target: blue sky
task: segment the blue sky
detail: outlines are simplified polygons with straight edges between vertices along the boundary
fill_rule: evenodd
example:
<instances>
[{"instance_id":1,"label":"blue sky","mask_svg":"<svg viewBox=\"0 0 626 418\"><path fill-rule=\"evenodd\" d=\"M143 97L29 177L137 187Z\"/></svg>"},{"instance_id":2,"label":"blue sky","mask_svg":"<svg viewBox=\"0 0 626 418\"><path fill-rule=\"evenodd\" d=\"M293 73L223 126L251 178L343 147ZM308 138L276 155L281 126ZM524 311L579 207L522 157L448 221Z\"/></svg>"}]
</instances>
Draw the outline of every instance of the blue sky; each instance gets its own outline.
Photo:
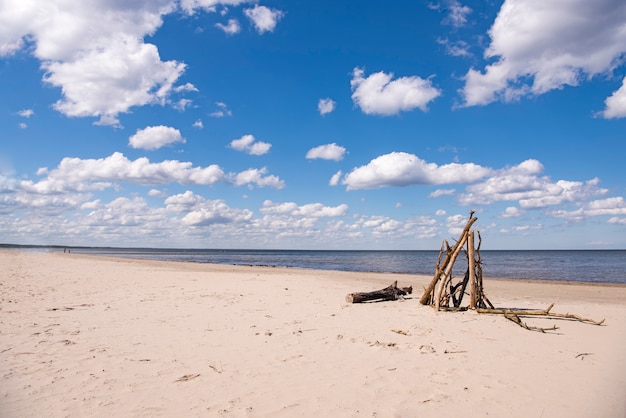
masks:
<instances>
[{"instance_id":1,"label":"blue sky","mask_svg":"<svg viewBox=\"0 0 626 418\"><path fill-rule=\"evenodd\" d=\"M443 239L456 239L471 210L475 210L485 249L626 249L626 184L623 160L626 153L626 4L620 0L548 2L542 0L337 2L333 1L153 0L67 2L63 0L3 0L0 9L0 242L18 244L219 248L376 249L438 249Z\"/></svg>"}]
</instances>

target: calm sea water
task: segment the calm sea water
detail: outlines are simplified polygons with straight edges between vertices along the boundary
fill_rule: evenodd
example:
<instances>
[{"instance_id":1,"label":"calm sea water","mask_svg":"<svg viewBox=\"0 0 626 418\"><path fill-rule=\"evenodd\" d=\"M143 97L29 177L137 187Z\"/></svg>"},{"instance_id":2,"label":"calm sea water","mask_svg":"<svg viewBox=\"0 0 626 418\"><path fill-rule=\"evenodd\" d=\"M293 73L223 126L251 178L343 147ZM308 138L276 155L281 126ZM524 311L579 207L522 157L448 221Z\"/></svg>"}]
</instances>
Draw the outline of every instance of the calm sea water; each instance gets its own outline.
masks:
<instances>
[{"instance_id":1,"label":"calm sea water","mask_svg":"<svg viewBox=\"0 0 626 418\"><path fill-rule=\"evenodd\" d=\"M439 251L318 251L296 250L210 250L83 248L73 248L71 252L146 259L239 265L290 267L313 269L374 272L420 274L433 275ZM491 277L538 280L564 280L586 282L626 283L626 250L607 250L493 251L483 250L481 253L484 277ZM462 253L455 265L454 275L463 275L468 264Z\"/></svg>"}]
</instances>

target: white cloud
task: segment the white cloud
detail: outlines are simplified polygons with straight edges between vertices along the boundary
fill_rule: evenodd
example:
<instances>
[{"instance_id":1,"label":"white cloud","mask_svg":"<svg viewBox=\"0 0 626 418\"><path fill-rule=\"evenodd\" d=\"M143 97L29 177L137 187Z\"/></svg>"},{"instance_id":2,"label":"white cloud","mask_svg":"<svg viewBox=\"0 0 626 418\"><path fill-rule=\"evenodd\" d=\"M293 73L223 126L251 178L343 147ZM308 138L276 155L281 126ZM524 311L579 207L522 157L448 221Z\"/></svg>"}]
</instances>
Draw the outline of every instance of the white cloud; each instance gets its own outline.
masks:
<instances>
[{"instance_id":1,"label":"white cloud","mask_svg":"<svg viewBox=\"0 0 626 418\"><path fill-rule=\"evenodd\" d=\"M175 61L161 61L156 46L142 42L142 38L153 33L162 25L162 15L172 12L176 4L169 0L159 0L129 5L123 2L84 2L79 5L58 0L53 0L26 8L21 0L7 0L0 5L0 50L14 52L17 45L29 52L41 61L45 82L61 89L62 98L55 103L54 108L67 116L89 117L99 117L99 124L119 125L118 115L135 106L166 103L176 81L185 69L185 65Z\"/></svg>"},{"instance_id":2,"label":"white cloud","mask_svg":"<svg viewBox=\"0 0 626 418\"><path fill-rule=\"evenodd\" d=\"M199 129L203 129L204 128L202 120L199 119L195 121L192 126Z\"/></svg>"},{"instance_id":3,"label":"white cloud","mask_svg":"<svg viewBox=\"0 0 626 418\"><path fill-rule=\"evenodd\" d=\"M170 145L176 143L186 143L185 139L181 135L180 131L174 128L161 125L159 126L150 126L138 131L129 138L129 147L150 150L155 150L167 145Z\"/></svg>"},{"instance_id":4,"label":"white cloud","mask_svg":"<svg viewBox=\"0 0 626 418\"><path fill-rule=\"evenodd\" d=\"M23 39L20 38L14 41L6 41L0 44L0 57L12 56L17 52L23 48L24 44Z\"/></svg>"},{"instance_id":5,"label":"white cloud","mask_svg":"<svg viewBox=\"0 0 626 418\"><path fill-rule=\"evenodd\" d=\"M337 186L339 183L342 175L342 171L340 170L334 174L329 181L329 185L332 186Z\"/></svg>"},{"instance_id":6,"label":"white cloud","mask_svg":"<svg viewBox=\"0 0 626 418\"><path fill-rule=\"evenodd\" d=\"M465 215L457 214L456 215L448 216L446 219L447 228L449 233L456 236L460 234L463 230L469 218Z\"/></svg>"},{"instance_id":7,"label":"white cloud","mask_svg":"<svg viewBox=\"0 0 626 418\"><path fill-rule=\"evenodd\" d=\"M247 134L238 139L232 140L229 146L233 149L239 151L245 152L251 155L263 155L267 153L271 147L271 144L259 141L255 142L255 138L252 134Z\"/></svg>"},{"instance_id":8,"label":"white cloud","mask_svg":"<svg viewBox=\"0 0 626 418\"><path fill-rule=\"evenodd\" d=\"M584 211L586 215L591 216L618 215L626 215L626 202L623 197L613 197L604 199L592 201L586 204Z\"/></svg>"},{"instance_id":9,"label":"white cloud","mask_svg":"<svg viewBox=\"0 0 626 418\"><path fill-rule=\"evenodd\" d=\"M522 215L524 213L519 208L515 207L507 207L501 215L502 218L509 218L518 217Z\"/></svg>"},{"instance_id":10,"label":"white cloud","mask_svg":"<svg viewBox=\"0 0 626 418\"><path fill-rule=\"evenodd\" d=\"M62 89L64 98L54 103L54 108L65 115L75 117L100 116L99 124L112 125L120 124L116 115L128 112L131 107L152 104L165 104L175 82L185 69L185 65L174 61L162 62L154 45L141 43L133 38L128 37L124 39L114 39L104 48L93 48L72 61L43 63L46 73L43 81Z\"/></svg>"},{"instance_id":11,"label":"white cloud","mask_svg":"<svg viewBox=\"0 0 626 418\"><path fill-rule=\"evenodd\" d=\"M322 159L329 160L338 161L342 160L346 151L344 147L340 146L335 143L330 144L322 145L313 148L308 151L305 158L310 159Z\"/></svg>"},{"instance_id":12,"label":"white cloud","mask_svg":"<svg viewBox=\"0 0 626 418\"><path fill-rule=\"evenodd\" d=\"M249 187L256 185L259 187L272 187L278 189L284 188L284 181L275 175L265 176L268 168L264 167L260 169L250 169L240 172L233 176L233 181L236 186L249 185Z\"/></svg>"},{"instance_id":13,"label":"white cloud","mask_svg":"<svg viewBox=\"0 0 626 418\"><path fill-rule=\"evenodd\" d=\"M440 209L435 212L436 217L437 216L445 216L447 212L445 210L441 209Z\"/></svg>"},{"instance_id":14,"label":"white cloud","mask_svg":"<svg viewBox=\"0 0 626 418\"><path fill-rule=\"evenodd\" d=\"M437 189L429 194L428 197L431 198L437 198L443 196L455 195L456 189Z\"/></svg>"},{"instance_id":15,"label":"white cloud","mask_svg":"<svg viewBox=\"0 0 626 418\"><path fill-rule=\"evenodd\" d=\"M348 209L348 205L342 204L335 207L326 206L320 203L313 203L300 206L293 202L275 203L269 200L265 200L260 210L264 214L273 214L288 215L302 217L311 217L315 218L328 217L337 217L345 215Z\"/></svg>"},{"instance_id":16,"label":"white cloud","mask_svg":"<svg viewBox=\"0 0 626 418\"><path fill-rule=\"evenodd\" d=\"M199 90L191 83L186 83L186 84L179 86L173 88L173 91L177 93L184 92L198 92Z\"/></svg>"},{"instance_id":17,"label":"white cloud","mask_svg":"<svg viewBox=\"0 0 626 418\"><path fill-rule=\"evenodd\" d=\"M216 23L218 24L214 25L229 35L233 35L239 33L241 29L241 27L239 23L236 19L229 19L227 24L225 25L221 23Z\"/></svg>"},{"instance_id":18,"label":"white cloud","mask_svg":"<svg viewBox=\"0 0 626 418\"><path fill-rule=\"evenodd\" d=\"M559 204L563 202L575 202L582 201L590 197L606 194L607 190L598 187L599 180L597 178L584 182L561 180L554 182L549 178L538 176L544 168L538 160L527 160L518 165L503 169L496 172L489 178L483 182L468 186L465 192L459 196L459 202L464 205L486 205L500 201L517 201L521 209L536 209Z\"/></svg>"},{"instance_id":19,"label":"white cloud","mask_svg":"<svg viewBox=\"0 0 626 418\"><path fill-rule=\"evenodd\" d=\"M16 113L20 116L26 118L28 118L34 115L34 111L31 109L23 109Z\"/></svg>"},{"instance_id":20,"label":"white cloud","mask_svg":"<svg viewBox=\"0 0 626 418\"><path fill-rule=\"evenodd\" d=\"M267 32L273 32L278 22L285 14L281 11L263 6L255 5L253 8L244 10L244 14L251 20L260 34Z\"/></svg>"},{"instance_id":21,"label":"white cloud","mask_svg":"<svg viewBox=\"0 0 626 418\"><path fill-rule=\"evenodd\" d=\"M321 116L332 112L335 110L336 102L329 98L323 98L319 100L318 105L318 110Z\"/></svg>"},{"instance_id":22,"label":"white cloud","mask_svg":"<svg viewBox=\"0 0 626 418\"><path fill-rule=\"evenodd\" d=\"M192 15L195 13L196 9L202 9L208 12L215 12L217 6L221 5L228 6L236 6L242 4L254 2L256 0L180 0L181 7L187 14Z\"/></svg>"},{"instance_id":23,"label":"white cloud","mask_svg":"<svg viewBox=\"0 0 626 418\"><path fill-rule=\"evenodd\" d=\"M148 191L148 195L152 197L166 197L167 195L164 191L156 189L152 189Z\"/></svg>"},{"instance_id":24,"label":"white cloud","mask_svg":"<svg viewBox=\"0 0 626 418\"><path fill-rule=\"evenodd\" d=\"M25 129L29 126L25 123L21 122L18 126L21 128L19 129Z\"/></svg>"},{"instance_id":25,"label":"white cloud","mask_svg":"<svg viewBox=\"0 0 626 418\"><path fill-rule=\"evenodd\" d=\"M441 91L433 86L429 79L423 79L417 76L399 78L392 81L393 75L382 72L374 73L365 78L363 69L354 68L351 83L353 101L365 114L388 115L393 115L403 111L409 111L419 107L422 111L427 111L427 105L433 100L441 95Z\"/></svg>"},{"instance_id":26,"label":"white cloud","mask_svg":"<svg viewBox=\"0 0 626 418\"><path fill-rule=\"evenodd\" d=\"M462 57L469 57L473 55L470 51L470 45L466 42L462 40L455 41L451 41L446 38L437 38L437 43L445 47L447 55Z\"/></svg>"},{"instance_id":27,"label":"white cloud","mask_svg":"<svg viewBox=\"0 0 626 418\"><path fill-rule=\"evenodd\" d=\"M96 209L101 206L101 202L100 199L97 199L93 201L86 202L80 206L81 209L86 210L91 210Z\"/></svg>"},{"instance_id":28,"label":"white cloud","mask_svg":"<svg viewBox=\"0 0 626 418\"><path fill-rule=\"evenodd\" d=\"M185 215L181 218L181 222L186 225L195 226L206 226L210 225L247 222L251 220L253 216L252 212L246 209L235 209L230 207L222 200L208 200L190 191L168 197L165 201L167 211L177 213L184 213Z\"/></svg>"},{"instance_id":29,"label":"white cloud","mask_svg":"<svg viewBox=\"0 0 626 418\"><path fill-rule=\"evenodd\" d=\"M238 173L226 173L216 164L205 167L194 167L191 162L183 162L175 160L167 160L153 164L146 158L139 158L133 161L126 158L123 154L117 152L108 157L96 159L64 158L56 169L47 172L47 177L37 182L29 180L23 180L19 182L19 189L28 193L41 194L50 194L102 190L114 187L116 182L126 182L145 186L175 183L183 184L208 185L223 183L238 186L247 185L251 186L283 188L285 183L275 175L266 176L267 168L257 169L251 169Z\"/></svg>"},{"instance_id":30,"label":"white cloud","mask_svg":"<svg viewBox=\"0 0 626 418\"><path fill-rule=\"evenodd\" d=\"M566 86L576 86L582 81L598 74L609 72L616 66L626 50L626 32L623 28L626 5L622 0L608 0L600 2L581 0L547 2L540 0L505 0L489 32L491 43L485 53L485 58L497 61L486 66L484 71L470 69L465 77L465 85L462 91L465 106L485 105L498 100L513 101L529 95L537 95Z\"/></svg>"},{"instance_id":31,"label":"white cloud","mask_svg":"<svg viewBox=\"0 0 626 418\"><path fill-rule=\"evenodd\" d=\"M348 190L363 189L368 189L391 186L427 185L458 183L468 183L477 181L491 173L492 170L472 163L463 164L453 163L440 166L434 163L428 163L414 155L402 152L393 152L388 154L377 157L368 164L354 169L345 176L342 183L346 185Z\"/></svg>"},{"instance_id":32,"label":"white cloud","mask_svg":"<svg viewBox=\"0 0 626 418\"><path fill-rule=\"evenodd\" d=\"M464 26L467 22L467 18L469 14L471 14L472 10L470 7L461 5L457 0L452 0L447 8L449 12L448 16L444 19L443 23L451 25L455 27L460 27Z\"/></svg>"},{"instance_id":33,"label":"white cloud","mask_svg":"<svg viewBox=\"0 0 626 418\"><path fill-rule=\"evenodd\" d=\"M232 116L232 112L225 103L221 102L217 102L215 103L219 109L209 114L211 117L222 118L220 117Z\"/></svg>"},{"instance_id":34,"label":"white cloud","mask_svg":"<svg viewBox=\"0 0 626 418\"><path fill-rule=\"evenodd\" d=\"M617 118L621 118L626 117L626 76L622 82L622 86L617 90L609 97L605 101L605 105L606 107L604 111L599 114L607 119Z\"/></svg>"},{"instance_id":35,"label":"white cloud","mask_svg":"<svg viewBox=\"0 0 626 418\"><path fill-rule=\"evenodd\" d=\"M174 103L173 103L172 107L176 109L176 110L183 111L187 108L190 107L193 102L189 99L186 99L182 98L184 99L180 99Z\"/></svg>"},{"instance_id":36,"label":"white cloud","mask_svg":"<svg viewBox=\"0 0 626 418\"><path fill-rule=\"evenodd\" d=\"M515 232L526 232L534 230L539 230L543 229L543 225L541 224L537 224L533 225L518 225L513 228Z\"/></svg>"}]
</instances>

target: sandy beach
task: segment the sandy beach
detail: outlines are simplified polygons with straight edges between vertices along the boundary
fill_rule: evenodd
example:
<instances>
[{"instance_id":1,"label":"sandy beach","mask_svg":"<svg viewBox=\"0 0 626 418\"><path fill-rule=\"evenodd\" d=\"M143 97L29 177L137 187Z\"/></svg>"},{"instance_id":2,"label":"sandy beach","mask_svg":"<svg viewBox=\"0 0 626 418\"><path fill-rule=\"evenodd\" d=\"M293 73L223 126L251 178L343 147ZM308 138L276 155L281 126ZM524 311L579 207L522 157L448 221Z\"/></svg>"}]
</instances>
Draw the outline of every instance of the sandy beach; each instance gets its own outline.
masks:
<instances>
[{"instance_id":1,"label":"sandy beach","mask_svg":"<svg viewBox=\"0 0 626 418\"><path fill-rule=\"evenodd\" d=\"M543 309L555 302L553 311L606 320L602 326L552 319L527 319L528 324L546 327L557 325L558 331L544 334L525 330L503 317L472 312L437 312L418 301L431 276L363 273L147 261L75 255L0 251L0 416L5 418L30 417L172 417L433 417L437 416L502 417L626 417L626 286L536 282L485 279L485 291L496 307ZM413 286L416 292L402 301L348 305L345 294L380 289L397 280L400 286Z\"/></svg>"}]
</instances>

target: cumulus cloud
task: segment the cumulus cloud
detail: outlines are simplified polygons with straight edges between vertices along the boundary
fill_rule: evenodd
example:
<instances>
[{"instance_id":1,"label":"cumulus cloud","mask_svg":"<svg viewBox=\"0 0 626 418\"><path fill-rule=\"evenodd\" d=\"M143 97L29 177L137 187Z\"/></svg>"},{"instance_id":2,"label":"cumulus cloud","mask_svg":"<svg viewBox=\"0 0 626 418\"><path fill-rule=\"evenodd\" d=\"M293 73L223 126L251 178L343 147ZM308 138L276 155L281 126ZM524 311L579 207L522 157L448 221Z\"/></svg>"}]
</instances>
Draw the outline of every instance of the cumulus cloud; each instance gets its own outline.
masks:
<instances>
[{"instance_id":1,"label":"cumulus cloud","mask_svg":"<svg viewBox=\"0 0 626 418\"><path fill-rule=\"evenodd\" d=\"M265 32L273 32L278 22L285 14L281 11L263 6L255 5L253 8L245 9L244 13L253 23L258 32L261 34Z\"/></svg>"},{"instance_id":2,"label":"cumulus cloud","mask_svg":"<svg viewBox=\"0 0 626 418\"><path fill-rule=\"evenodd\" d=\"M318 110L321 116L332 112L335 110L336 102L329 98L323 98L319 100L318 105Z\"/></svg>"},{"instance_id":3,"label":"cumulus cloud","mask_svg":"<svg viewBox=\"0 0 626 418\"><path fill-rule=\"evenodd\" d=\"M100 227L107 224L107 229L110 233L116 230L116 227L124 227L117 233L124 234L129 234L129 231L136 228L137 232L142 231L149 231L159 227L162 222L165 214L164 210L160 208L158 209L150 208L147 203L143 198L136 197L132 198L120 197L104 205L97 205L95 209L87 215L84 221L85 225Z\"/></svg>"},{"instance_id":4,"label":"cumulus cloud","mask_svg":"<svg viewBox=\"0 0 626 418\"><path fill-rule=\"evenodd\" d=\"M155 150L167 145L178 143L186 143L185 139L181 135L180 131L174 128L161 125L157 126L150 126L138 131L129 138L129 147L150 150Z\"/></svg>"},{"instance_id":5,"label":"cumulus cloud","mask_svg":"<svg viewBox=\"0 0 626 418\"><path fill-rule=\"evenodd\" d=\"M210 165L206 167L194 167L191 162L183 162L175 160L168 160L154 163L145 157L134 160L130 160L121 153L117 152L108 157L96 159L64 158L56 169L47 172L47 177L37 182L29 180L23 180L19 182L20 189L27 192L41 194L48 194L102 190L116 186L116 182L125 182L147 186L160 185L173 183L201 185L212 185L218 183L223 183L237 186L248 185L266 186L280 188L284 187L284 183L276 176L266 176L266 169L250 169L240 173L226 173L217 165Z\"/></svg>"},{"instance_id":6,"label":"cumulus cloud","mask_svg":"<svg viewBox=\"0 0 626 418\"><path fill-rule=\"evenodd\" d=\"M207 226L217 224L238 223L251 221L253 213L246 209L235 209L230 207L222 200L208 200L190 191L168 197L165 201L167 211L186 214L181 219L182 224L193 226Z\"/></svg>"},{"instance_id":7,"label":"cumulus cloud","mask_svg":"<svg viewBox=\"0 0 626 418\"><path fill-rule=\"evenodd\" d=\"M590 217L607 216L612 216L607 223L622 223L626 218L621 218L618 216L626 216L626 203L622 197L612 197L609 198L580 203L579 207L573 210L561 209L556 209L546 212L547 215L557 218L561 218L571 222L580 222Z\"/></svg>"},{"instance_id":8,"label":"cumulus cloud","mask_svg":"<svg viewBox=\"0 0 626 418\"><path fill-rule=\"evenodd\" d=\"M421 239L434 237L437 233L437 222L433 219L427 216L421 216L410 218L405 221L399 221L395 219L384 216L363 216L357 220L353 226L360 229L371 230L372 235L377 238L386 237L392 237L396 239L407 237L417 238Z\"/></svg>"},{"instance_id":9,"label":"cumulus cloud","mask_svg":"<svg viewBox=\"0 0 626 418\"><path fill-rule=\"evenodd\" d=\"M469 69L465 77L465 85L461 91L465 106L485 105L498 100L513 101L529 95L538 95L567 86L575 86L586 79L598 74L609 72L618 64L626 49L626 32L623 28L626 3L620 0L606 0L590 2L586 0L574 0L566 2L547 2L539 0L505 0L489 32L491 42L484 55L486 59L496 61L486 66L484 70Z\"/></svg>"},{"instance_id":10,"label":"cumulus cloud","mask_svg":"<svg viewBox=\"0 0 626 418\"><path fill-rule=\"evenodd\" d=\"M294 202L275 203L269 200L265 200L260 210L264 214L277 214L294 216L319 218L324 217L336 217L345 215L348 209L348 205L342 204L335 207L326 206L320 203L313 203L299 206Z\"/></svg>"},{"instance_id":11,"label":"cumulus cloud","mask_svg":"<svg viewBox=\"0 0 626 418\"><path fill-rule=\"evenodd\" d=\"M239 33L241 29L241 27L239 23L236 19L229 19L227 24L225 25L221 23L217 23L215 26L220 29L224 32L229 35L233 35Z\"/></svg>"},{"instance_id":12,"label":"cumulus cloud","mask_svg":"<svg viewBox=\"0 0 626 418\"><path fill-rule=\"evenodd\" d=\"M617 90L609 97L605 101L605 110L599 114L606 119L618 118L626 117L626 76L622 82L622 86Z\"/></svg>"},{"instance_id":13,"label":"cumulus cloud","mask_svg":"<svg viewBox=\"0 0 626 418\"><path fill-rule=\"evenodd\" d=\"M448 229L448 233L455 235L459 235L463 231L465 226L467 223L467 215L455 214L457 215L448 216L446 219L446 224Z\"/></svg>"},{"instance_id":14,"label":"cumulus cloud","mask_svg":"<svg viewBox=\"0 0 626 418\"><path fill-rule=\"evenodd\" d=\"M67 116L82 117L99 117L99 124L119 125L118 115L129 111L131 107L149 104L165 104L176 82L185 69L185 64L174 61L161 61L157 48L142 41L146 35L152 35L162 24L162 16L173 11L176 5L169 0L160 0L129 5L123 2L90 2L77 5L58 0L52 0L33 7L24 7L20 0L9 0L0 4L0 51L13 52L18 48L30 52L41 61L44 72L44 82L61 89L62 98L54 104L54 108Z\"/></svg>"},{"instance_id":15,"label":"cumulus cloud","mask_svg":"<svg viewBox=\"0 0 626 418\"><path fill-rule=\"evenodd\" d=\"M191 83L186 83L186 84L178 86L174 88L173 87L173 91L177 93L186 92L198 92L199 90Z\"/></svg>"},{"instance_id":16,"label":"cumulus cloud","mask_svg":"<svg viewBox=\"0 0 626 418\"><path fill-rule=\"evenodd\" d=\"M522 215L524 213L519 208L515 207L507 207L501 215L502 218L509 218L518 217Z\"/></svg>"},{"instance_id":17,"label":"cumulus cloud","mask_svg":"<svg viewBox=\"0 0 626 418\"><path fill-rule=\"evenodd\" d=\"M252 134L247 134L238 139L232 140L229 146L233 149L239 151L245 152L251 155L263 155L270 151L271 144L260 141L255 142L255 138Z\"/></svg>"},{"instance_id":18,"label":"cumulus cloud","mask_svg":"<svg viewBox=\"0 0 626 418\"><path fill-rule=\"evenodd\" d=\"M564 180L552 181L548 176L538 176L543 171L543 167L538 160L527 160L518 165L499 170L485 181L468 186L465 191L459 197L459 202L464 205L484 205L500 201L517 201L521 209L536 209L559 204L563 202L573 202L582 201L591 197L605 194L608 190L597 187L600 181L596 178L585 182Z\"/></svg>"},{"instance_id":19,"label":"cumulus cloud","mask_svg":"<svg viewBox=\"0 0 626 418\"><path fill-rule=\"evenodd\" d=\"M272 187L278 189L282 189L285 184L280 178L274 175L266 176L267 168L265 167L259 169L254 169L252 168L241 172L231 176L233 178L233 182L236 186L249 185L250 188L254 185L260 187Z\"/></svg>"},{"instance_id":20,"label":"cumulus cloud","mask_svg":"<svg viewBox=\"0 0 626 418\"><path fill-rule=\"evenodd\" d=\"M310 159L322 159L329 160L338 161L342 160L346 151L344 147L340 146L335 143L330 144L322 145L313 148L308 151L305 158Z\"/></svg>"},{"instance_id":21,"label":"cumulus cloud","mask_svg":"<svg viewBox=\"0 0 626 418\"><path fill-rule=\"evenodd\" d=\"M334 174L329 181L329 185L332 186L337 186L341 180L342 172L340 169L339 171Z\"/></svg>"},{"instance_id":22,"label":"cumulus cloud","mask_svg":"<svg viewBox=\"0 0 626 418\"><path fill-rule=\"evenodd\" d=\"M394 152L377 157L366 165L354 169L345 176L342 183L346 185L348 190L380 188L390 186L431 185L457 183L469 183L477 181L490 174L493 170L471 163L463 164L453 163L442 165L427 162L412 154L401 152Z\"/></svg>"},{"instance_id":23,"label":"cumulus cloud","mask_svg":"<svg viewBox=\"0 0 626 418\"><path fill-rule=\"evenodd\" d=\"M429 79L423 79L417 76L405 77L398 78L392 81L393 75L382 72L374 73L367 77L362 69L354 68L351 83L353 101L364 113L388 116L397 114L402 111L409 111L417 108L427 112L427 107L430 102L441 95L441 91L433 86Z\"/></svg>"}]
</instances>

